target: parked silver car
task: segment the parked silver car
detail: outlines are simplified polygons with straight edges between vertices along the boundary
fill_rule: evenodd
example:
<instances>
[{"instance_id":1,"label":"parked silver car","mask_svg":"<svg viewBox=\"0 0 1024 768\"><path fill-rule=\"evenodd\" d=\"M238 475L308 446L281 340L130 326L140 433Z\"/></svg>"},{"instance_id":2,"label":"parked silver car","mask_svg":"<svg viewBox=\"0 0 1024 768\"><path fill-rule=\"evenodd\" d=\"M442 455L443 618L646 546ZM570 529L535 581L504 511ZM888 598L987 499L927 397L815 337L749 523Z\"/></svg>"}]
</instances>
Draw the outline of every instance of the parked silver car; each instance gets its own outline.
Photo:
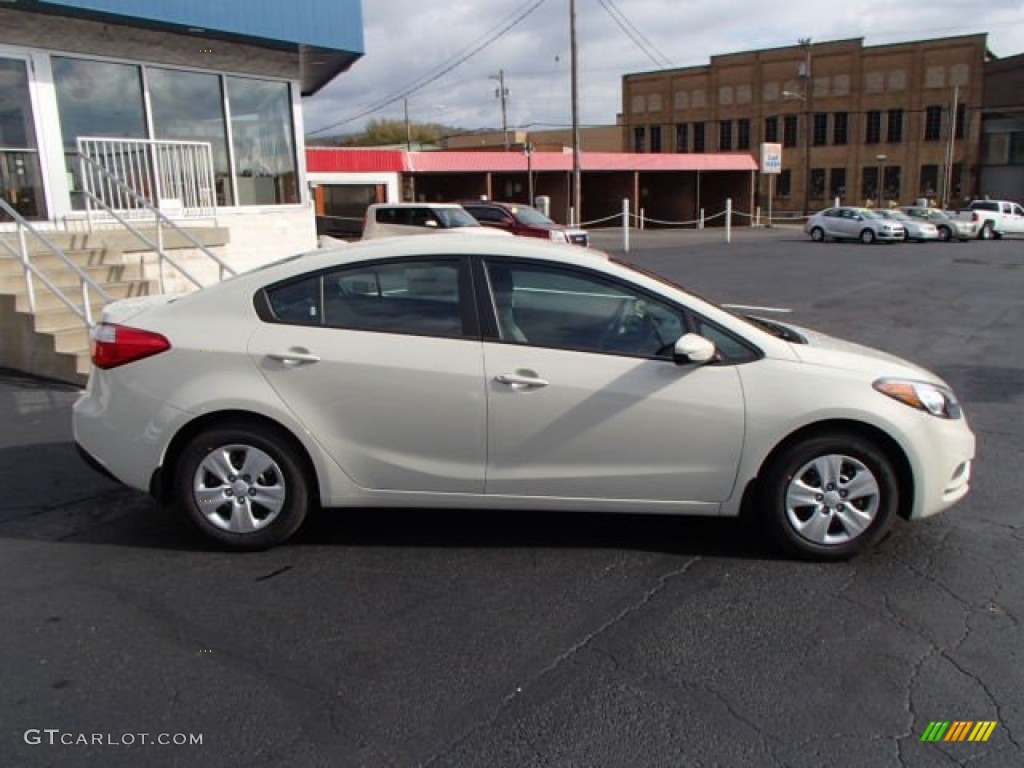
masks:
<instances>
[{"instance_id":1,"label":"parked silver car","mask_svg":"<svg viewBox=\"0 0 1024 768\"><path fill-rule=\"evenodd\" d=\"M916 219L899 210L877 210L877 214L892 221L897 221L904 226L904 240L913 240L918 242L933 241L939 240L939 233L937 228L933 223L920 219Z\"/></svg>"},{"instance_id":2,"label":"parked silver car","mask_svg":"<svg viewBox=\"0 0 1024 768\"><path fill-rule=\"evenodd\" d=\"M978 222L956 219L943 210L936 208L916 206L906 206L899 209L912 218L928 221L936 226L941 241L950 241L954 238L964 242L975 238L978 233Z\"/></svg>"},{"instance_id":3,"label":"parked silver car","mask_svg":"<svg viewBox=\"0 0 1024 768\"><path fill-rule=\"evenodd\" d=\"M885 218L876 211L865 208L842 206L823 210L812 216L805 225L805 232L816 242L822 242L829 238L837 240L859 240L863 243L868 244L878 241L885 242L899 242L905 238L905 229L900 222Z\"/></svg>"}]
</instances>

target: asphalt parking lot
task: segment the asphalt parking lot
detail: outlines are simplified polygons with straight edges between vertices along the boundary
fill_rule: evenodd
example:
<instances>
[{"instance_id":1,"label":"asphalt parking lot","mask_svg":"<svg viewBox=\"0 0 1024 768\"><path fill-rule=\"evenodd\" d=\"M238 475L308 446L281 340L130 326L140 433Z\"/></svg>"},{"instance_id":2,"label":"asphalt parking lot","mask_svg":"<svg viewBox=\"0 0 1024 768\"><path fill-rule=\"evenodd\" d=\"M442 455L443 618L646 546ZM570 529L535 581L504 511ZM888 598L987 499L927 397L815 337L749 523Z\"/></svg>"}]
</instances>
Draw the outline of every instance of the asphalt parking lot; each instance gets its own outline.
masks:
<instances>
[{"instance_id":1,"label":"asphalt parking lot","mask_svg":"<svg viewBox=\"0 0 1024 768\"><path fill-rule=\"evenodd\" d=\"M0 373L0 616L1 764L15 766L630 766L1016 766L1024 762L1024 522L1020 468L1024 453L1024 243L1017 241L894 245L814 244L792 230L739 231L729 246L718 231L638 233L625 257L718 301L791 310L779 318L885 349L930 367L954 386L980 442L972 492L958 507L931 520L898 526L872 553L848 563L823 565L782 560L736 521L614 516L406 511L325 511L285 547L241 556L214 551L172 514L96 475L74 454L68 416L75 389L6 372ZM986 742L921 742L932 721L996 722ZM618 233L597 233L594 244L618 250Z\"/></svg>"}]
</instances>

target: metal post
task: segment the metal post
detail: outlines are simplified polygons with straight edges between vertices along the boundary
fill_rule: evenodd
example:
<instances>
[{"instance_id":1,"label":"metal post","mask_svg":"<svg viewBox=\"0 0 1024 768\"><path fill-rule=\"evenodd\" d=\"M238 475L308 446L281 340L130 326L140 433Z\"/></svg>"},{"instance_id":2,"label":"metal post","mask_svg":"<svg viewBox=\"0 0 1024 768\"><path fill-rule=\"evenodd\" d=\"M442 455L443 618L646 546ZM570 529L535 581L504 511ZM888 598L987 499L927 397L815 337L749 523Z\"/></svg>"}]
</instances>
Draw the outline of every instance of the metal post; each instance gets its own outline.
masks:
<instances>
[{"instance_id":1,"label":"metal post","mask_svg":"<svg viewBox=\"0 0 1024 768\"><path fill-rule=\"evenodd\" d=\"M640 207L639 212L639 230L645 230L645 209Z\"/></svg>"},{"instance_id":2,"label":"metal post","mask_svg":"<svg viewBox=\"0 0 1024 768\"><path fill-rule=\"evenodd\" d=\"M698 229L704 230L705 225L705 213L704 208L700 208L699 215Z\"/></svg>"},{"instance_id":3,"label":"metal post","mask_svg":"<svg viewBox=\"0 0 1024 768\"><path fill-rule=\"evenodd\" d=\"M30 311L35 312L36 308L34 286L30 264L30 260L23 226L19 222L17 231L18 231L20 253L26 280L26 288Z\"/></svg>"},{"instance_id":4,"label":"metal post","mask_svg":"<svg viewBox=\"0 0 1024 768\"><path fill-rule=\"evenodd\" d=\"M570 0L570 41L571 63L571 103L572 125L572 150L573 158L572 169L573 181L573 193L572 204L580 219L582 219L580 145L579 107L578 90L578 59L576 21L576 0Z\"/></svg>"},{"instance_id":5,"label":"metal post","mask_svg":"<svg viewBox=\"0 0 1024 768\"><path fill-rule=\"evenodd\" d=\"M629 253L630 247L630 230L629 223L630 211L629 198L623 198L622 205L622 221L623 243L624 251Z\"/></svg>"},{"instance_id":6,"label":"metal post","mask_svg":"<svg viewBox=\"0 0 1024 768\"><path fill-rule=\"evenodd\" d=\"M726 204L725 220L726 240L727 243L731 243L732 210L732 199L727 197Z\"/></svg>"},{"instance_id":7,"label":"metal post","mask_svg":"<svg viewBox=\"0 0 1024 768\"><path fill-rule=\"evenodd\" d=\"M768 174L769 181L768 196L768 222L767 226L770 228L772 227L774 183L775 174Z\"/></svg>"}]
</instances>

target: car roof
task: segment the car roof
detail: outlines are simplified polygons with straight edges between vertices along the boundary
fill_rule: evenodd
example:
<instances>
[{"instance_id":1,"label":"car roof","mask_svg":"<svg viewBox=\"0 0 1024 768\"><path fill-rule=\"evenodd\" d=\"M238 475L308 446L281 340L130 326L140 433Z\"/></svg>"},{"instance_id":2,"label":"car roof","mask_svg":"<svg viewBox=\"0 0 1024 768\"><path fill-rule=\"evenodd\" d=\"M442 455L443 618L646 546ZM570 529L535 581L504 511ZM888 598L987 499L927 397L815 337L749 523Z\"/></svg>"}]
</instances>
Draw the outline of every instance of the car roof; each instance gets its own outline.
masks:
<instances>
[{"instance_id":1,"label":"car roof","mask_svg":"<svg viewBox=\"0 0 1024 768\"><path fill-rule=\"evenodd\" d=\"M375 209L384 208L430 208L434 209L445 208L462 208L462 204L447 202L443 203L439 202L395 202L393 203L373 203L370 207Z\"/></svg>"}]
</instances>

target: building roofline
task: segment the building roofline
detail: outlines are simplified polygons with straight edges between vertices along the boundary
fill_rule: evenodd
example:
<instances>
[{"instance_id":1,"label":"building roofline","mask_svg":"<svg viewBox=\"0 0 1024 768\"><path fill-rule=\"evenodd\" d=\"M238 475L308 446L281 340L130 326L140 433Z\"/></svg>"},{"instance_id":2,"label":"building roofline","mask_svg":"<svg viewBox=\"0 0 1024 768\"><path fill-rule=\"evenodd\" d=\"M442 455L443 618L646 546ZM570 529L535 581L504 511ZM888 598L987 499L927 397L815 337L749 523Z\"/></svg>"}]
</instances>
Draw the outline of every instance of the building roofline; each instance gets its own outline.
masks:
<instances>
[{"instance_id":1,"label":"building roofline","mask_svg":"<svg viewBox=\"0 0 1024 768\"><path fill-rule=\"evenodd\" d=\"M654 70L646 70L624 74L623 78L651 76L662 76L666 74L709 70L715 63L729 58L780 52L789 50L800 51L804 48L798 43L788 45L744 50L710 55L708 63ZM832 40L812 41L811 45L812 49L819 49L851 43L859 43L863 51L875 51L880 49L942 43L979 37L985 39L986 56L995 57L987 47L987 32L953 36L868 45L864 45L864 37L843 38Z\"/></svg>"}]
</instances>

